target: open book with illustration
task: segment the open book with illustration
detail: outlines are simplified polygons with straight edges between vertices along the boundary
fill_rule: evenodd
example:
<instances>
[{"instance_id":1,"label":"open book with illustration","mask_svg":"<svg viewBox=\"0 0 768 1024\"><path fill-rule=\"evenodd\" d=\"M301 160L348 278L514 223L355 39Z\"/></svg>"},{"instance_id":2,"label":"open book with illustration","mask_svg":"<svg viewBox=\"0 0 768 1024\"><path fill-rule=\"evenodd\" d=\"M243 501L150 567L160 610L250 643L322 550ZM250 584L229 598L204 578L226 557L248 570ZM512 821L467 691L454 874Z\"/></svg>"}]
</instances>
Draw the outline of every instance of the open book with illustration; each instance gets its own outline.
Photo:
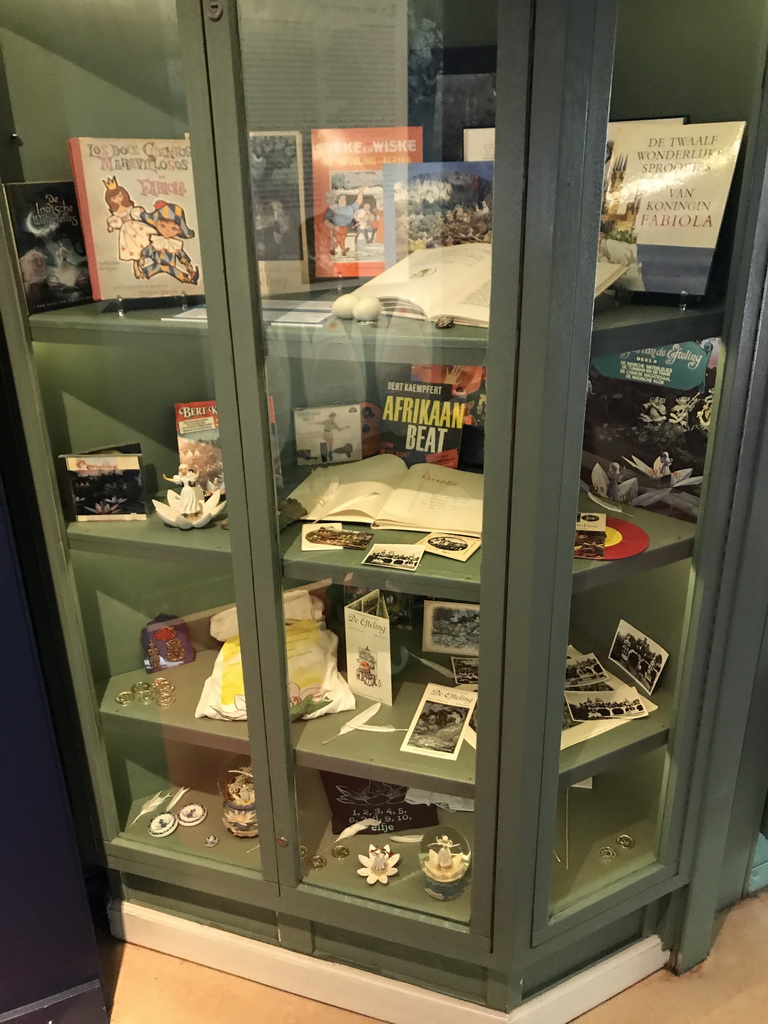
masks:
<instances>
[{"instance_id":1,"label":"open book with illustration","mask_svg":"<svg viewBox=\"0 0 768 1024\"><path fill-rule=\"evenodd\" d=\"M303 518L311 521L338 520L360 522L383 528L417 531L447 530L469 536L480 536L482 529L483 476L423 462L409 467L397 456L384 454L371 457L360 462L341 466L318 467L290 494L308 510Z\"/></svg>"}]
</instances>

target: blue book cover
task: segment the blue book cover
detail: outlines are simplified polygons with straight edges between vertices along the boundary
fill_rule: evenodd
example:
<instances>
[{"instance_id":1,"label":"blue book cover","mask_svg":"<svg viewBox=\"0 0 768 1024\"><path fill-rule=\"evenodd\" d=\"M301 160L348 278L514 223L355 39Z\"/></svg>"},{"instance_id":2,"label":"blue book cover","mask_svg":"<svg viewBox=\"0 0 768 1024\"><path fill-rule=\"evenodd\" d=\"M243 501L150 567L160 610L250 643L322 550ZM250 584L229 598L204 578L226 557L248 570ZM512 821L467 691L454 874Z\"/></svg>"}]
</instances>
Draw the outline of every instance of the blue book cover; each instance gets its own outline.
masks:
<instances>
[{"instance_id":1,"label":"blue book cover","mask_svg":"<svg viewBox=\"0 0 768 1024\"><path fill-rule=\"evenodd\" d=\"M386 266L391 266L417 250L469 243L491 243L493 163L489 161L456 161L427 163L391 164L383 166L383 180Z\"/></svg>"}]
</instances>

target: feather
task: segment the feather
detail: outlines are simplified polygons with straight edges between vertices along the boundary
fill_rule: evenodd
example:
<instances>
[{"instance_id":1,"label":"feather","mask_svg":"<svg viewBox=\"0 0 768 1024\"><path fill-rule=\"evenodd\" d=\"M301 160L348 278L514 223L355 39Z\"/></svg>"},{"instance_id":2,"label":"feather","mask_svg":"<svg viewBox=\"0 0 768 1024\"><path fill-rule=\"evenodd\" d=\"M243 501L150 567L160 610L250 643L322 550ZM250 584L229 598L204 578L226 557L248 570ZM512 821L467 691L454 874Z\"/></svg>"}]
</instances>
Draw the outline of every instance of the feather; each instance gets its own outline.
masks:
<instances>
[{"instance_id":1,"label":"feather","mask_svg":"<svg viewBox=\"0 0 768 1024\"><path fill-rule=\"evenodd\" d=\"M189 787L179 787L176 793L167 805L166 810L170 810L181 798L185 794L189 791Z\"/></svg>"},{"instance_id":2,"label":"feather","mask_svg":"<svg viewBox=\"0 0 768 1024\"><path fill-rule=\"evenodd\" d=\"M344 829L334 841L334 845L340 841L355 835L367 828L382 824L380 820L375 818L367 818L360 821L356 822Z\"/></svg>"},{"instance_id":3,"label":"feather","mask_svg":"<svg viewBox=\"0 0 768 1024\"><path fill-rule=\"evenodd\" d=\"M339 737L359 728L377 713L382 704L374 703L366 708L360 713L342 725L338 733L323 742L324 745Z\"/></svg>"},{"instance_id":4,"label":"feather","mask_svg":"<svg viewBox=\"0 0 768 1024\"><path fill-rule=\"evenodd\" d=\"M160 791L147 799L142 805L140 810L127 826L128 829L143 816L157 810L171 794L172 790Z\"/></svg>"},{"instance_id":5,"label":"feather","mask_svg":"<svg viewBox=\"0 0 768 1024\"><path fill-rule=\"evenodd\" d=\"M414 654L413 652L410 652L413 657L421 662L425 665L443 675L451 679L454 679L454 675L452 670L449 670L437 663Z\"/></svg>"},{"instance_id":6,"label":"feather","mask_svg":"<svg viewBox=\"0 0 768 1024\"><path fill-rule=\"evenodd\" d=\"M592 501L608 510L616 513L626 518L633 518L633 516L628 512L624 506L590 492L589 497Z\"/></svg>"},{"instance_id":7,"label":"feather","mask_svg":"<svg viewBox=\"0 0 768 1024\"><path fill-rule=\"evenodd\" d=\"M408 732L407 728L399 728L389 725L378 726L374 725L363 725L356 727L358 731L376 732L380 733L399 732Z\"/></svg>"},{"instance_id":8,"label":"feather","mask_svg":"<svg viewBox=\"0 0 768 1024\"><path fill-rule=\"evenodd\" d=\"M423 834L418 835L406 835L402 836L392 835L388 836L388 841L397 843L410 844L420 843L423 838Z\"/></svg>"}]
</instances>

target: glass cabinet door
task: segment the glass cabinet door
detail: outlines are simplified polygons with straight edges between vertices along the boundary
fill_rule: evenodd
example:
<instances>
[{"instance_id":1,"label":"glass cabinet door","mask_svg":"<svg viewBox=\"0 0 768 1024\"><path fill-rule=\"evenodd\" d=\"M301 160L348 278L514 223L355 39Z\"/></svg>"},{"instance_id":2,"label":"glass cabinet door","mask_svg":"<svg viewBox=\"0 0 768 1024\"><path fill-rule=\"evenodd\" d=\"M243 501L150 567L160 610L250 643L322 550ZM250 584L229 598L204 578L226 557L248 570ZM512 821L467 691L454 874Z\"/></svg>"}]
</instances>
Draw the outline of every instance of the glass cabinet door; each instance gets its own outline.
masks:
<instances>
[{"instance_id":1,"label":"glass cabinet door","mask_svg":"<svg viewBox=\"0 0 768 1024\"><path fill-rule=\"evenodd\" d=\"M24 427L32 449L77 702L91 768L100 825L110 867L221 895L252 889L263 874L275 878L268 779L261 738L252 761L248 734L263 735L258 697L247 706L241 661L246 667L256 645L247 625L238 630L234 602L246 622L252 580L237 569L244 522L236 408L223 377L214 374L216 339L199 315L204 289L201 250L207 243L195 205L185 100L181 86L181 52L172 3L142 9L113 5L74 46L66 13L58 10L38 23L46 38L28 39L23 16L4 13L2 42L25 183L7 185L6 248L19 244L21 275L9 264L3 271L3 312L19 380L37 378L39 419L32 390L26 396ZM34 117L22 102L26 86L64 74L68 84ZM103 59L119 30L132 60L107 68ZM87 285L83 233L86 240L92 295ZM270 838L263 859L259 830ZM93 75L103 76L102 89L92 89ZM148 51L138 45L139 38L153 39Z\"/></svg>"},{"instance_id":2,"label":"glass cabinet door","mask_svg":"<svg viewBox=\"0 0 768 1024\"><path fill-rule=\"evenodd\" d=\"M206 25L219 180L250 174L250 193L239 207L230 193L221 196L231 315L241 345L235 355L241 404L257 404L272 447L244 438L244 454L271 474L267 487L255 468L249 498L255 557L274 572L257 593L263 690L268 717L285 722L284 735L269 734L282 880L299 889L291 912L333 921L339 896L349 904L456 926L455 932L489 937L500 689L504 573L487 571L505 560L504 513L508 465L485 497L485 525L494 517L497 529L483 529L483 494L487 408L501 397L496 416L504 417L504 369L511 365L511 345L490 352L492 234L500 234L511 288L517 273L513 207L494 210L493 187L497 22L496 4L480 4L470 23L453 4L438 2L301 3L240 0L235 21ZM229 61L243 87L235 102L215 85ZM259 295L244 277L258 261ZM509 442L508 429L497 440L500 463ZM289 750L285 775L277 766Z\"/></svg>"},{"instance_id":3,"label":"glass cabinet door","mask_svg":"<svg viewBox=\"0 0 768 1024\"><path fill-rule=\"evenodd\" d=\"M707 696L703 684L738 446L736 427L743 396L735 382L743 309L737 274L750 249L747 212L751 170L764 156L755 150L764 50L763 13L738 4L739 33L725 44L718 14L699 18L698 5L618 3L616 24L568 25L562 44L566 97L560 110L565 134L579 104L586 117L582 220L564 218L575 259L589 266L572 300L563 275L552 294L568 327L549 327L550 353L562 344L569 407L550 421L550 430L564 429L564 450L542 455L556 477L539 485L538 517L559 506L559 573L548 647L549 702L545 727L545 798L540 808L534 934L540 942L552 928L573 926L583 916L656 885L657 893L680 884L684 821L696 802L696 733ZM690 26L691 52L667 51L672 22ZM580 96L571 58L590 76L590 93ZM543 357L540 340L520 374ZM543 32L556 5L541 4ZM556 202L568 203L563 169ZM738 65L743 69L737 82L723 68ZM589 276L596 270L594 318ZM572 552L572 514L578 515Z\"/></svg>"}]
</instances>

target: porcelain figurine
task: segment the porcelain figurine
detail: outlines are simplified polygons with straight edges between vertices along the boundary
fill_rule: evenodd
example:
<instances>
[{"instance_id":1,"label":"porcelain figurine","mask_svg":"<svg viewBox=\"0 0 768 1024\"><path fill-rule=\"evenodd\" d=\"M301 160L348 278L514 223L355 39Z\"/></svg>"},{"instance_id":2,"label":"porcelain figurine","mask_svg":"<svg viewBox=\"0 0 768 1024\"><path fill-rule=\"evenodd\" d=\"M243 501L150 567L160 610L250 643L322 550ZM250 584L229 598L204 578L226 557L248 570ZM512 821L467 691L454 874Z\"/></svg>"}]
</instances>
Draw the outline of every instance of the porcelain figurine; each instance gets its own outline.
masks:
<instances>
[{"instance_id":1,"label":"porcelain figurine","mask_svg":"<svg viewBox=\"0 0 768 1024\"><path fill-rule=\"evenodd\" d=\"M162 476L165 480L181 487L181 493L170 490L166 493L167 505L154 498L153 504L158 515L165 524L182 529L200 528L205 526L225 509L227 501L221 501L221 490L215 489L207 498L198 482L198 474L183 463L178 466L178 472L172 477Z\"/></svg>"}]
</instances>

